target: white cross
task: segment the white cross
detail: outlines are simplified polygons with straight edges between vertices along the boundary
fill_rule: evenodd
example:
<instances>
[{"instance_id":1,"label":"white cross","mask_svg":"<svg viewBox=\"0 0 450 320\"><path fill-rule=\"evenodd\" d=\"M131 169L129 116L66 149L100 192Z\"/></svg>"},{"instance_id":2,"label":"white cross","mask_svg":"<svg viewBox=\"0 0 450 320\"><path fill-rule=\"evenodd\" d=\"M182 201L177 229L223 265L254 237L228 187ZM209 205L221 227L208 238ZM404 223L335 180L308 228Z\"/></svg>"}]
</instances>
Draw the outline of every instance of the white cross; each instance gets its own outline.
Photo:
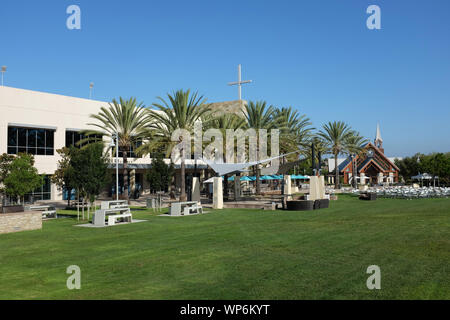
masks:
<instances>
[{"instance_id":1,"label":"white cross","mask_svg":"<svg viewBox=\"0 0 450 320\"><path fill-rule=\"evenodd\" d=\"M232 82L228 83L228 85L233 86L233 85L237 85L238 87L238 94L239 100L242 100L242 95L241 88L242 84L252 83L252 80L246 80L242 81L241 78L241 66L239 63L238 68L238 81L236 82Z\"/></svg>"}]
</instances>

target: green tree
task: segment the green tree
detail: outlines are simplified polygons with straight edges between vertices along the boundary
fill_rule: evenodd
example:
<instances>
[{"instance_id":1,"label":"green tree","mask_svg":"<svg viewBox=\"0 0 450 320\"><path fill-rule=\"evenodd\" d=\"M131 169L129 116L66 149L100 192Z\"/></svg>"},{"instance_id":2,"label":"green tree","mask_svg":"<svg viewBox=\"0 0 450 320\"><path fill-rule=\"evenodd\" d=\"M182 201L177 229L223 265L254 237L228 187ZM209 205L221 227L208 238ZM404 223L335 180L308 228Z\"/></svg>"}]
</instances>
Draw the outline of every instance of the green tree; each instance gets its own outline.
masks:
<instances>
[{"instance_id":1,"label":"green tree","mask_svg":"<svg viewBox=\"0 0 450 320\"><path fill-rule=\"evenodd\" d=\"M274 120L276 125L280 130L280 152L283 154L303 149L309 151L311 135L313 128L311 127L312 123L306 115L302 115L291 107L284 107L280 108L276 108L274 114ZM298 155L293 157L297 159Z\"/></svg>"},{"instance_id":2,"label":"green tree","mask_svg":"<svg viewBox=\"0 0 450 320\"><path fill-rule=\"evenodd\" d=\"M353 131L353 133L347 137L347 139L345 142L345 148L344 153L348 154L352 159L353 185L354 188L357 188L357 182L356 178L357 172L357 165L356 156L363 156L365 151L364 147L368 142L368 140L360 135L358 132Z\"/></svg>"},{"instance_id":3,"label":"green tree","mask_svg":"<svg viewBox=\"0 0 450 320\"><path fill-rule=\"evenodd\" d=\"M67 190L68 194L68 207L70 207L71 190L75 187L74 182L75 177L74 175L75 173L71 164L71 149L66 147L62 147L64 148L56 150L60 157L60 160L58 160L58 165L57 169L51 177L51 181L60 188Z\"/></svg>"},{"instance_id":4,"label":"green tree","mask_svg":"<svg viewBox=\"0 0 450 320\"><path fill-rule=\"evenodd\" d=\"M450 184L450 153L434 153L426 155L418 153L413 156L403 158L402 160L396 159L395 163L400 170L400 174L406 182L410 182L412 176L418 175L420 173L428 173L434 176L439 177L439 182L446 184Z\"/></svg>"},{"instance_id":5,"label":"green tree","mask_svg":"<svg viewBox=\"0 0 450 320\"><path fill-rule=\"evenodd\" d=\"M15 156L4 153L5 154L0 155L0 193L4 193L4 186L2 185L5 179L9 173L11 162L14 160Z\"/></svg>"},{"instance_id":6,"label":"green tree","mask_svg":"<svg viewBox=\"0 0 450 320\"><path fill-rule=\"evenodd\" d=\"M17 198L19 203L21 199L23 200L24 195L30 192L43 185L44 181L43 177L38 174L38 170L34 166L34 157L29 154L20 154L14 158L8 167L8 173L6 177L3 181L4 185L4 190L6 194L14 198Z\"/></svg>"},{"instance_id":7,"label":"green tree","mask_svg":"<svg viewBox=\"0 0 450 320\"><path fill-rule=\"evenodd\" d=\"M90 144L81 149L72 148L70 154L70 165L74 173L72 182L77 188L81 194L87 197L92 205L96 198L101 192L104 187L110 182L110 178L108 174L108 158L103 153L103 145L100 143L93 143L95 144Z\"/></svg>"},{"instance_id":8,"label":"green tree","mask_svg":"<svg viewBox=\"0 0 450 320\"><path fill-rule=\"evenodd\" d=\"M223 139L223 151L222 149L223 157L223 162L226 163L227 161L227 149L234 148L236 152L236 149L234 144L234 140L229 146L227 145L226 132L229 129L235 130L243 128L245 124L245 120L244 118L232 113L223 114L218 116L212 113L210 113L205 119L205 123L203 127L204 130L211 128L219 130L221 132ZM225 197L228 197L228 175L224 175L224 193ZM238 179L234 181L239 181Z\"/></svg>"},{"instance_id":9,"label":"green tree","mask_svg":"<svg viewBox=\"0 0 450 320\"><path fill-rule=\"evenodd\" d=\"M328 151L334 155L335 167L335 188L337 189L339 186L339 172L337 162L338 156L346 151L348 139L353 135L354 135L354 131L345 123L341 121L335 121L323 125L322 130L318 131L318 136L322 139Z\"/></svg>"},{"instance_id":10,"label":"green tree","mask_svg":"<svg viewBox=\"0 0 450 320\"><path fill-rule=\"evenodd\" d=\"M92 136L99 135L107 136L111 139L117 132L119 143L119 149L122 153L123 163L123 168L124 198L128 200L128 151L132 145L135 145L138 141L142 141L148 137L148 126L150 122L150 118L142 103L137 104L135 97L128 100L119 98L119 102L113 99L108 108L101 106L101 111L97 114L89 116L99 122L95 123L89 123L89 125L96 127L101 130L89 130L83 131L84 134Z\"/></svg>"},{"instance_id":11,"label":"green tree","mask_svg":"<svg viewBox=\"0 0 450 320\"><path fill-rule=\"evenodd\" d=\"M163 156L161 153L157 153L152 160L152 167L147 171L146 178L150 185L151 192L164 191L168 190L168 188L173 177L174 171L174 167L172 162L169 166L163 161Z\"/></svg>"},{"instance_id":12,"label":"green tree","mask_svg":"<svg viewBox=\"0 0 450 320\"><path fill-rule=\"evenodd\" d=\"M256 152L257 160L259 160L259 143L260 145L259 137L259 133L261 129L266 129L269 133L271 129L276 129L283 125L278 124L274 118L275 114L275 109L272 105L268 106L265 101L261 101L255 102L251 101L245 105L245 109L243 111L246 122L245 127L247 129L253 128L255 130L257 137L257 148ZM260 170L258 165L254 166L256 178L256 194L260 195Z\"/></svg>"},{"instance_id":13,"label":"green tree","mask_svg":"<svg viewBox=\"0 0 450 320\"><path fill-rule=\"evenodd\" d=\"M160 103L154 103L153 106L159 111L153 110L148 111L149 117L153 120L150 126L151 131L147 131L147 135L151 135L152 139L146 139L150 141L140 148L144 153L161 146L165 146L167 157L172 151L173 147L177 144L181 144L186 143L181 135L178 141L172 141L171 136L177 129L185 130L191 134L194 132L194 124L206 116L209 111L209 105L206 104L206 99L196 93L191 94L190 90L185 91L179 90L172 94L167 94L167 101L158 96ZM186 150L182 147L181 154L181 190L180 201L186 201L185 164L185 158L190 158L190 155L185 154Z\"/></svg>"}]
</instances>

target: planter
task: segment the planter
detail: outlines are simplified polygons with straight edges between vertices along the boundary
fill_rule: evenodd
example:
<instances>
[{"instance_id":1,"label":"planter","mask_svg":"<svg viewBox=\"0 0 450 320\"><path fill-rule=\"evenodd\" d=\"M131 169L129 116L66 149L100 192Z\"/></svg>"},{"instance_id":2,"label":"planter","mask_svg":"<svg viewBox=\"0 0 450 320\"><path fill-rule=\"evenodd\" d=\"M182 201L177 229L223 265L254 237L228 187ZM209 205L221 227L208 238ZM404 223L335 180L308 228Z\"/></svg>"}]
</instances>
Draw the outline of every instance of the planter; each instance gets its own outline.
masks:
<instances>
[{"instance_id":1,"label":"planter","mask_svg":"<svg viewBox=\"0 0 450 320\"><path fill-rule=\"evenodd\" d=\"M304 211L313 210L314 208L314 201L310 200L292 200L286 202L287 206L286 210L293 211Z\"/></svg>"},{"instance_id":2,"label":"planter","mask_svg":"<svg viewBox=\"0 0 450 320\"><path fill-rule=\"evenodd\" d=\"M319 199L314 201L314 210L319 209L329 208L329 200L327 199Z\"/></svg>"},{"instance_id":3,"label":"planter","mask_svg":"<svg viewBox=\"0 0 450 320\"><path fill-rule=\"evenodd\" d=\"M330 200L328 199L321 199L319 200L320 202L320 207L321 209L325 208L329 208L329 204Z\"/></svg>"},{"instance_id":4,"label":"planter","mask_svg":"<svg viewBox=\"0 0 450 320\"><path fill-rule=\"evenodd\" d=\"M361 193L359 197L360 200L367 200L372 201L377 199L377 194L375 193Z\"/></svg>"},{"instance_id":5,"label":"planter","mask_svg":"<svg viewBox=\"0 0 450 320\"><path fill-rule=\"evenodd\" d=\"M1 209L1 213L13 213L24 212L24 206L20 205L14 205L10 206L3 206Z\"/></svg>"}]
</instances>

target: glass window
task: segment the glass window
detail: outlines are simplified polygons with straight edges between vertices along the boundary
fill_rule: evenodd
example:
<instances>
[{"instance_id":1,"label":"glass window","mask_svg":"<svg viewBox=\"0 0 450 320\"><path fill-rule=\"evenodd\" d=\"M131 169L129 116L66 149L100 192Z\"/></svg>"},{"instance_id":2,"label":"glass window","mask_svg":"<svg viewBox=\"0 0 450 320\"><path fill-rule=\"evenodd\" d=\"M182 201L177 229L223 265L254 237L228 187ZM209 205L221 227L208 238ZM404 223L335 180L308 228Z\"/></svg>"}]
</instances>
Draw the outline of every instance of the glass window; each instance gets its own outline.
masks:
<instances>
[{"instance_id":1,"label":"glass window","mask_svg":"<svg viewBox=\"0 0 450 320\"><path fill-rule=\"evenodd\" d=\"M27 147L30 148L36 148L36 138L37 130L35 129L28 129L28 142Z\"/></svg>"},{"instance_id":2,"label":"glass window","mask_svg":"<svg viewBox=\"0 0 450 320\"><path fill-rule=\"evenodd\" d=\"M8 130L8 146L17 146L17 128L13 127L9 127Z\"/></svg>"},{"instance_id":3,"label":"glass window","mask_svg":"<svg viewBox=\"0 0 450 320\"><path fill-rule=\"evenodd\" d=\"M66 131L66 147L74 146L75 147L80 148L85 145L96 141L102 140L102 136L100 135L91 135L87 136L76 131ZM82 144L77 144L80 143L78 142L85 139L89 137L89 140L85 141L84 140Z\"/></svg>"},{"instance_id":4,"label":"glass window","mask_svg":"<svg viewBox=\"0 0 450 320\"><path fill-rule=\"evenodd\" d=\"M37 148L37 153L35 154L40 155L45 155L45 153L46 149L44 148Z\"/></svg>"},{"instance_id":5,"label":"glass window","mask_svg":"<svg viewBox=\"0 0 450 320\"><path fill-rule=\"evenodd\" d=\"M25 128L18 128L18 146L25 147L26 147L27 143L27 129Z\"/></svg>"},{"instance_id":6,"label":"glass window","mask_svg":"<svg viewBox=\"0 0 450 320\"><path fill-rule=\"evenodd\" d=\"M53 148L54 146L54 131L52 130L45 130L46 134L46 148Z\"/></svg>"},{"instance_id":7,"label":"glass window","mask_svg":"<svg viewBox=\"0 0 450 320\"><path fill-rule=\"evenodd\" d=\"M51 183L49 174L44 176L44 181L43 185L32 192L25 195L25 197L26 201L30 201L32 197L33 202L34 201L41 200L51 200Z\"/></svg>"},{"instance_id":8,"label":"glass window","mask_svg":"<svg viewBox=\"0 0 450 320\"><path fill-rule=\"evenodd\" d=\"M135 152L136 149L142 145L142 141L140 140L139 140L135 142L127 149L127 157L130 158L139 158L142 156L138 156ZM121 157L123 157L123 150L122 146L119 150L118 156Z\"/></svg>"},{"instance_id":9,"label":"glass window","mask_svg":"<svg viewBox=\"0 0 450 320\"><path fill-rule=\"evenodd\" d=\"M71 147L69 146L73 145L73 132L71 131L66 131L66 140L65 138L66 144L65 142L66 147Z\"/></svg>"},{"instance_id":10,"label":"glass window","mask_svg":"<svg viewBox=\"0 0 450 320\"><path fill-rule=\"evenodd\" d=\"M27 153L35 155L54 155L54 130L42 129L29 128L21 127L8 127L8 154Z\"/></svg>"},{"instance_id":11,"label":"glass window","mask_svg":"<svg viewBox=\"0 0 450 320\"><path fill-rule=\"evenodd\" d=\"M37 147L40 148L45 148L45 130L43 129L38 129L37 132Z\"/></svg>"}]
</instances>

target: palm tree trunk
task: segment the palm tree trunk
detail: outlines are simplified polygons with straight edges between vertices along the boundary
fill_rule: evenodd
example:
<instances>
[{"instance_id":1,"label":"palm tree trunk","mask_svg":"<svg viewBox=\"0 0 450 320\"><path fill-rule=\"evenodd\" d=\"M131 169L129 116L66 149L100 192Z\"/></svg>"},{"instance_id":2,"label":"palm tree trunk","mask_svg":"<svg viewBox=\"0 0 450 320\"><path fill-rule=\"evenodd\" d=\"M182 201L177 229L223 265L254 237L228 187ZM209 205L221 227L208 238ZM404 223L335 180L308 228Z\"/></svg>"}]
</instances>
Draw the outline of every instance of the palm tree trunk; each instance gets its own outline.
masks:
<instances>
[{"instance_id":1,"label":"palm tree trunk","mask_svg":"<svg viewBox=\"0 0 450 320\"><path fill-rule=\"evenodd\" d=\"M224 196L227 200L228 198L228 175L226 175L228 174L224 175Z\"/></svg>"},{"instance_id":2,"label":"palm tree trunk","mask_svg":"<svg viewBox=\"0 0 450 320\"><path fill-rule=\"evenodd\" d=\"M187 200L185 189L185 163L184 156L181 161L181 189L180 198L180 202L183 202Z\"/></svg>"},{"instance_id":3,"label":"palm tree trunk","mask_svg":"<svg viewBox=\"0 0 450 320\"><path fill-rule=\"evenodd\" d=\"M256 178L256 195L260 195L261 191L260 181L260 177L259 164L256 164L255 168L256 170L255 174ZM258 131L257 142L256 159L258 162L259 160L259 144L260 142L259 137L259 133Z\"/></svg>"},{"instance_id":4,"label":"palm tree trunk","mask_svg":"<svg viewBox=\"0 0 450 320\"><path fill-rule=\"evenodd\" d=\"M259 195L260 195L261 191L260 188L261 190L260 181L260 174L259 165L257 165L255 166L256 170L256 194Z\"/></svg>"},{"instance_id":5,"label":"palm tree trunk","mask_svg":"<svg viewBox=\"0 0 450 320\"><path fill-rule=\"evenodd\" d=\"M338 155L336 152L335 157L335 189L338 189L339 185L339 178L338 161Z\"/></svg>"},{"instance_id":6,"label":"palm tree trunk","mask_svg":"<svg viewBox=\"0 0 450 320\"><path fill-rule=\"evenodd\" d=\"M123 179L124 189L124 193L122 196L124 200L128 200L129 199L128 192L128 179L127 156L127 152L125 151L123 151Z\"/></svg>"}]
</instances>

